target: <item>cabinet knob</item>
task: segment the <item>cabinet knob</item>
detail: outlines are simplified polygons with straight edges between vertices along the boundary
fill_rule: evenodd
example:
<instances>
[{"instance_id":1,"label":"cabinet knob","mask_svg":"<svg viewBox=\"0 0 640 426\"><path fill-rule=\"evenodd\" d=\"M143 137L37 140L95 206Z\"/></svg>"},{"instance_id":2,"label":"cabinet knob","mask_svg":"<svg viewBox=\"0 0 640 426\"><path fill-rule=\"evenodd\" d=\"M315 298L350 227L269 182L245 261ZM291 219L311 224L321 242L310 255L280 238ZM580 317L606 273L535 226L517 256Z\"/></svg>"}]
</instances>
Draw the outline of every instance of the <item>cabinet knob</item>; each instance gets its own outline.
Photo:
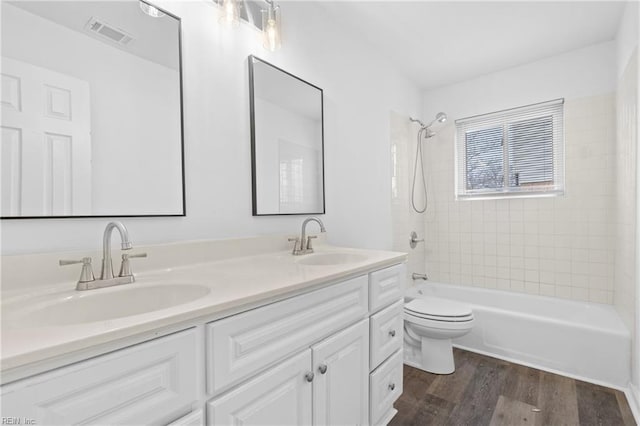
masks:
<instances>
[{"instance_id":1,"label":"cabinet knob","mask_svg":"<svg viewBox=\"0 0 640 426\"><path fill-rule=\"evenodd\" d=\"M393 391L395 389L395 385L396 384L392 383L390 384L389 385L389 390Z\"/></svg>"},{"instance_id":2,"label":"cabinet knob","mask_svg":"<svg viewBox=\"0 0 640 426\"><path fill-rule=\"evenodd\" d=\"M307 382L312 382L314 378L314 373L312 372L308 372L305 374L305 378Z\"/></svg>"},{"instance_id":3,"label":"cabinet knob","mask_svg":"<svg viewBox=\"0 0 640 426\"><path fill-rule=\"evenodd\" d=\"M390 329L389 334L391 337L395 337L396 336L396 332L395 330L391 330Z\"/></svg>"},{"instance_id":4,"label":"cabinet knob","mask_svg":"<svg viewBox=\"0 0 640 426\"><path fill-rule=\"evenodd\" d=\"M318 368L318 369L321 374L325 374L328 368L326 364L320 364Z\"/></svg>"}]
</instances>

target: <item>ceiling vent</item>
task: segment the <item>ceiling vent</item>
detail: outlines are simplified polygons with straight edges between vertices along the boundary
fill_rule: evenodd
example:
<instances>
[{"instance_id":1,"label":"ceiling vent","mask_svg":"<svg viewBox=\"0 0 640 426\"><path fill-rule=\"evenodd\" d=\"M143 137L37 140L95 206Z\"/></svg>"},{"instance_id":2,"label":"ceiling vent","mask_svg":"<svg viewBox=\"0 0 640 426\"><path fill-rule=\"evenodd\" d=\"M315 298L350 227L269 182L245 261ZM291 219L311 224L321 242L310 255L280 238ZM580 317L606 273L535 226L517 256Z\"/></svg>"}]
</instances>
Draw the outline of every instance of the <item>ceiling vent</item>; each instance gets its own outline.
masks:
<instances>
[{"instance_id":1,"label":"ceiling vent","mask_svg":"<svg viewBox=\"0 0 640 426\"><path fill-rule=\"evenodd\" d=\"M133 36L105 22L94 17L92 17L85 26L86 30L98 36L103 39L108 40L117 44L126 46L133 40Z\"/></svg>"}]
</instances>

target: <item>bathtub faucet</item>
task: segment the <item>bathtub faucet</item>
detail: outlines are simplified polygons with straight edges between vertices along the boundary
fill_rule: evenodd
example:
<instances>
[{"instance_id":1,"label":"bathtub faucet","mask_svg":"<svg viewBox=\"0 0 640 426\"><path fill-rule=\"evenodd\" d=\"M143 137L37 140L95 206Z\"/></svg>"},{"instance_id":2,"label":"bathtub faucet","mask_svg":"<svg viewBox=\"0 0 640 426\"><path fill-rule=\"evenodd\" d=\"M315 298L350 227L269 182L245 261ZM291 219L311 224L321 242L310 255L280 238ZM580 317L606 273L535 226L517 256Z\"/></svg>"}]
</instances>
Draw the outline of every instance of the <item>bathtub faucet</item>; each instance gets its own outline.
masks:
<instances>
[{"instance_id":1,"label":"bathtub faucet","mask_svg":"<svg viewBox=\"0 0 640 426\"><path fill-rule=\"evenodd\" d=\"M428 280L428 278L426 274L422 274L414 273L412 274L412 278L415 282L415 280Z\"/></svg>"}]
</instances>

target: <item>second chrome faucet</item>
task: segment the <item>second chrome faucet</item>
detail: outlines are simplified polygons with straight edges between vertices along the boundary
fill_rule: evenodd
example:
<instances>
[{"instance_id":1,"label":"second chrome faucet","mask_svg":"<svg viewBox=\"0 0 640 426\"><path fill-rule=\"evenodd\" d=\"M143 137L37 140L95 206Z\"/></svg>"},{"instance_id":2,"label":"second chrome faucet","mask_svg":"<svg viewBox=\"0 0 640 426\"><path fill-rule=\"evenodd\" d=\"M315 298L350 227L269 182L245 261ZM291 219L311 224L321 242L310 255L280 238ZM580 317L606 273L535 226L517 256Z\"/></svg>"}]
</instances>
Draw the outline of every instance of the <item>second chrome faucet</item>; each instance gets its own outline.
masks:
<instances>
[{"instance_id":1,"label":"second chrome faucet","mask_svg":"<svg viewBox=\"0 0 640 426\"><path fill-rule=\"evenodd\" d=\"M320 227L320 232L327 232L323 223L319 218L315 217L309 217L303 221L301 230L301 234L300 238L289 238L289 242L294 242L294 245L292 253L294 255L300 255L313 253L312 239L318 238L315 235L309 236L306 235L306 228L309 222L316 222Z\"/></svg>"}]
</instances>

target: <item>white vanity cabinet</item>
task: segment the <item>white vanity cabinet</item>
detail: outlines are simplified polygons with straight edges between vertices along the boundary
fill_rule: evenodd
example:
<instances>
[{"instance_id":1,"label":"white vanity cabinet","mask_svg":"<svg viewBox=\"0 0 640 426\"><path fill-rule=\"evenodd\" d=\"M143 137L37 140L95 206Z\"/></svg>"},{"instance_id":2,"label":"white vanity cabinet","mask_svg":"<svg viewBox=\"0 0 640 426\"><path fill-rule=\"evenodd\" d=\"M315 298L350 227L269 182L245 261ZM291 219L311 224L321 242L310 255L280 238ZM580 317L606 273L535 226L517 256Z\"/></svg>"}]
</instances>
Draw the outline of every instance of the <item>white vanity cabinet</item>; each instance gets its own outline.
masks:
<instances>
[{"instance_id":1,"label":"white vanity cabinet","mask_svg":"<svg viewBox=\"0 0 640 426\"><path fill-rule=\"evenodd\" d=\"M190 328L4 385L1 389L3 416L34 420L39 425L64 424L163 424L191 426L200 425L351 425L386 424L395 413L393 404L402 391L402 302L405 265L396 265L346 280L220 319L206 318L194 320Z\"/></svg>"},{"instance_id":2,"label":"white vanity cabinet","mask_svg":"<svg viewBox=\"0 0 640 426\"><path fill-rule=\"evenodd\" d=\"M328 338L271 368L254 378L208 403L207 424L212 425L229 425L233 424L254 425L268 424L277 425L368 425L368 318L358 323Z\"/></svg>"},{"instance_id":3,"label":"white vanity cabinet","mask_svg":"<svg viewBox=\"0 0 640 426\"><path fill-rule=\"evenodd\" d=\"M368 277L364 275L318 290L230 317L207 325L207 379L209 393L215 397L208 405L208 424L275 424L284 425L307 424L327 425L368 423L369 322L368 315ZM216 396L247 379L250 380L222 396ZM312 417L305 421L307 415Z\"/></svg>"}]
</instances>

